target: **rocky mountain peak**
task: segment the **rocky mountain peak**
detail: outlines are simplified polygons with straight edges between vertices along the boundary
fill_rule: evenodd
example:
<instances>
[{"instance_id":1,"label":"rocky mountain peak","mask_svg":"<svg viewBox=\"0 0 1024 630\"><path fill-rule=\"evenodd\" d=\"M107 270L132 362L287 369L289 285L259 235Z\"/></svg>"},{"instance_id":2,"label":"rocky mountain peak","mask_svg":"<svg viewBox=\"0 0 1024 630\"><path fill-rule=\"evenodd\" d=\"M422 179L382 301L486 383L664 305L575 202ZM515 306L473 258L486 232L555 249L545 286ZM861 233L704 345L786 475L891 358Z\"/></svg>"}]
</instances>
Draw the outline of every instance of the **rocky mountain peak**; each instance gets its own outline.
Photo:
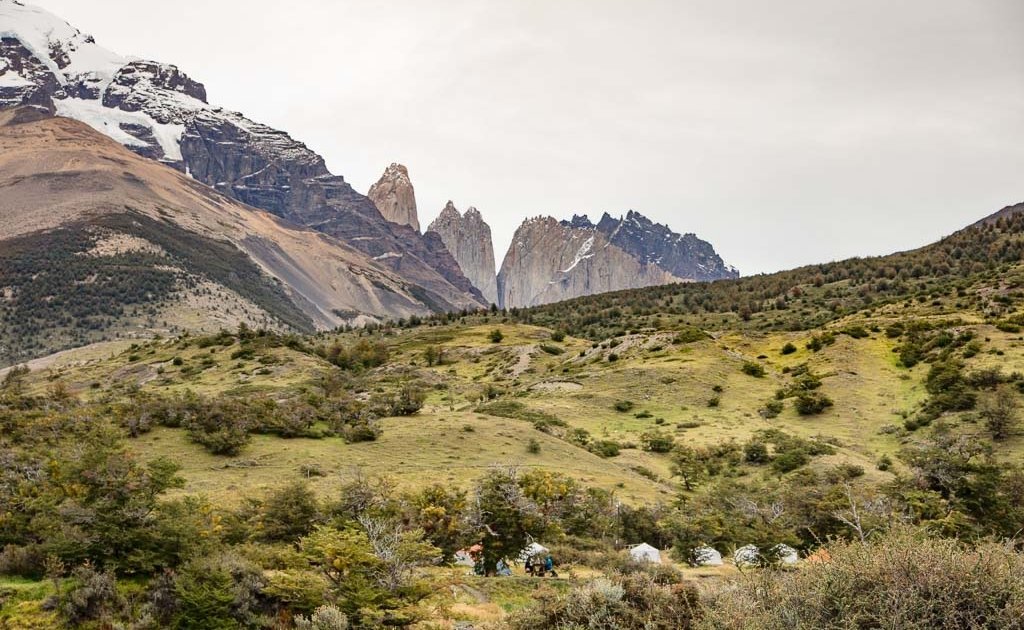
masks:
<instances>
[{"instance_id":1,"label":"rocky mountain peak","mask_svg":"<svg viewBox=\"0 0 1024 630\"><path fill-rule=\"evenodd\" d=\"M461 216L454 204L453 201L449 200L444 207L438 217L431 225L433 225L441 221L457 221ZM431 231L429 227L427 231Z\"/></svg>"},{"instance_id":2,"label":"rocky mountain peak","mask_svg":"<svg viewBox=\"0 0 1024 630\"><path fill-rule=\"evenodd\" d=\"M385 220L374 201L354 190L342 176L330 173L322 157L285 132L251 120L244 115L207 104L205 88L173 65L128 58L108 51L63 20L43 10L12 0L0 0L0 108L30 105L83 122L140 155L163 162L227 196L345 241L422 291L417 292L431 311L482 306L484 302L438 237L426 238L419 233L413 190L404 167L394 164L386 170L378 202L396 223Z\"/></svg>"},{"instance_id":3,"label":"rocky mountain peak","mask_svg":"<svg viewBox=\"0 0 1024 630\"><path fill-rule=\"evenodd\" d=\"M480 292L489 303L498 304L498 295L492 237L489 225L484 221L480 212L474 207L470 206L464 214L460 213L452 201L449 201L439 215L429 226L426 234L437 233L458 263L463 273Z\"/></svg>"},{"instance_id":4,"label":"rocky mountain peak","mask_svg":"<svg viewBox=\"0 0 1024 630\"><path fill-rule=\"evenodd\" d=\"M655 265L643 261L609 242L587 217L577 215L571 220L558 221L549 217L532 219L523 223L516 232L498 277L500 304L508 308L534 306L603 292L684 281Z\"/></svg>"},{"instance_id":5,"label":"rocky mountain peak","mask_svg":"<svg viewBox=\"0 0 1024 630\"><path fill-rule=\"evenodd\" d=\"M586 214L582 215L578 215L574 214L571 220L561 222L562 224L573 228L582 229L592 229L595 227Z\"/></svg>"},{"instance_id":6,"label":"rocky mountain peak","mask_svg":"<svg viewBox=\"0 0 1024 630\"><path fill-rule=\"evenodd\" d=\"M418 232L420 228L415 197L415 192L406 167L397 163L392 163L384 172L380 179L370 188L368 195L385 219L393 223L410 226Z\"/></svg>"}]
</instances>

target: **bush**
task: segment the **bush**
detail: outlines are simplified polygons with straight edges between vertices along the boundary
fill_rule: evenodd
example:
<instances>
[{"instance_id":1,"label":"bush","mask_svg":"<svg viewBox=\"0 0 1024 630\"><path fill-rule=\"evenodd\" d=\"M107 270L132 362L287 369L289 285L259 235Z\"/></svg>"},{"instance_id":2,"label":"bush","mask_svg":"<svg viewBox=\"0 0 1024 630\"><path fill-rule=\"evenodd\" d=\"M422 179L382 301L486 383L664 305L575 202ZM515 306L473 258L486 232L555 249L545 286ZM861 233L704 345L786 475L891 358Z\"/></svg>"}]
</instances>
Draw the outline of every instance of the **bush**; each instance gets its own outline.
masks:
<instances>
[{"instance_id":1,"label":"bush","mask_svg":"<svg viewBox=\"0 0 1024 630\"><path fill-rule=\"evenodd\" d=\"M534 438L530 438L527 443L526 449L528 453L533 454L539 454L541 451L541 446L539 442Z\"/></svg>"},{"instance_id":2,"label":"bush","mask_svg":"<svg viewBox=\"0 0 1024 630\"><path fill-rule=\"evenodd\" d=\"M781 355L787 355L795 353L797 351L797 347L791 342L787 342L781 349Z\"/></svg>"},{"instance_id":3,"label":"bush","mask_svg":"<svg viewBox=\"0 0 1024 630\"><path fill-rule=\"evenodd\" d=\"M819 414L834 404L830 398L821 392L813 391L801 393L795 400L794 407L800 415L814 415Z\"/></svg>"},{"instance_id":4,"label":"bush","mask_svg":"<svg viewBox=\"0 0 1024 630\"><path fill-rule=\"evenodd\" d=\"M625 400L615 402L614 407L615 411L622 413L626 413L632 410L636 405L631 401Z\"/></svg>"},{"instance_id":5,"label":"bush","mask_svg":"<svg viewBox=\"0 0 1024 630\"><path fill-rule=\"evenodd\" d=\"M760 364L752 361L748 361L743 364L741 369L744 374L758 378L764 377L766 373L765 368Z\"/></svg>"},{"instance_id":6,"label":"bush","mask_svg":"<svg viewBox=\"0 0 1024 630\"><path fill-rule=\"evenodd\" d=\"M767 402L763 408L759 411L759 415L766 419L771 419L777 417L781 413L784 408L784 402L781 400L772 400Z\"/></svg>"},{"instance_id":7,"label":"bush","mask_svg":"<svg viewBox=\"0 0 1024 630\"><path fill-rule=\"evenodd\" d=\"M807 563L798 571L771 570L747 574L740 579L710 593L703 608L704 628L735 630L750 628L899 628L911 630L951 630L963 628L1019 628L1024 614L1024 585L1019 578L1024 572L1024 557L1008 544L984 543L972 548L956 540L929 538L919 531L899 528L866 544L858 542L834 543L828 547L828 562Z\"/></svg>"},{"instance_id":8,"label":"bush","mask_svg":"<svg viewBox=\"0 0 1024 630\"><path fill-rule=\"evenodd\" d=\"M71 627L79 627L89 621L100 621L109 624L125 602L118 592L116 579L112 573L100 573L94 570L90 564L75 569L72 573L68 588L59 594L58 609L62 617L67 620Z\"/></svg>"},{"instance_id":9,"label":"bush","mask_svg":"<svg viewBox=\"0 0 1024 630\"><path fill-rule=\"evenodd\" d=\"M650 431L642 434L641 439L642 449L647 452L664 453L670 452L673 448L675 444L673 437L665 433L658 431Z\"/></svg>"},{"instance_id":10,"label":"bush","mask_svg":"<svg viewBox=\"0 0 1024 630\"><path fill-rule=\"evenodd\" d=\"M337 608L331 605L319 606L308 618L299 616L294 619L296 630L348 630L349 624L347 617Z\"/></svg>"},{"instance_id":11,"label":"bush","mask_svg":"<svg viewBox=\"0 0 1024 630\"><path fill-rule=\"evenodd\" d=\"M841 332L855 339L860 339L867 338L870 334L868 330L861 325L854 325L843 329Z\"/></svg>"},{"instance_id":12,"label":"bush","mask_svg":"<svg viewBox=\"0 0 1024 630\"><path fill-rule=\"evenodd\" d=\"M490 332L488 337L491 342L496 344L502 342L504 338L503 332L499 329L495 329Z\"/></svg>"},{"instance_id":13,"label":"bush","mask_svg":"<svg viewBox=\"0 0 1024 630\"><path fill-rule=\"evenodd\" d=\"M654 577L643 571L610 579L600 578L578 587L563 596L552 592L541 594L536 605L513 614L506 625L512 630L534 630L538 628L580 628L638 630L657 628L684 630L693 627L694 615L698 602L697 590L692 586L683 584L660 585Z\"/></svg>"},{"instance_id":14,"label":"bush","mask_svg":"<svg viewBox=\"0 0 1024 630\"><path fill-rule=\"evenodd\" d=\"M772 460L771 464L773 469L780 473L784 473L792 471L805 465L810 461L810 457L807 452L801 449L792 449L777 454Z\"/></svg>"},{"instance_id":15,"label":"bush","mask_svg":"<svg viewBox=\"0 0 1024 630\"><path fill-rule=\"evenodd\" d=\"M551 333L551 340L557 343L563 342L566 336L565 332L561 330L556 330Z\"/></svg>"},{"instance_id":16,"label":"bush","mask_svg":"<svg viewBox=\"0 0 1024 630\"><path fill-rule=\"evenodd\" d=\"M617 442L610 440L596 440L587 445L587 450L601 457L608 458L618 456L620 452L620 446Z\"/></svg>"},{"instance_id":17,"label":"bush","mask_svg":"<svg viewBox=\"0 0 1024 630\"><path fill-rule=\"evenodd\" d=\"M763 442L759 440L752 440L744 445L744 457L747 462L755 464L763 464L770 461L770 457L767 445Z\"/></svg>"}]
</instances>

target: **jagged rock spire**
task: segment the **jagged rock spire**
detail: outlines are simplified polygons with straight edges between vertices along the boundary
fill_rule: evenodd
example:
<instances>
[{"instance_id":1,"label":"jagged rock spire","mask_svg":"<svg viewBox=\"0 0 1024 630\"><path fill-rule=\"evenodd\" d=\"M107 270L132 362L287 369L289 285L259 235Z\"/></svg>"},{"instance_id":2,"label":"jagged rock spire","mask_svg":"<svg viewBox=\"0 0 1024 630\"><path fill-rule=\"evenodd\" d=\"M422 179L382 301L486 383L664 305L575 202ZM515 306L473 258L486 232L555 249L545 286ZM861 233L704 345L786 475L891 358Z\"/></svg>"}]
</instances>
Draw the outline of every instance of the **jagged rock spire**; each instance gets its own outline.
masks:
<instances>
[{"instance_id":1,"label":"jagged rock spire","mask_svg":"<svg viewBox=\"0 0 1024 630\"><path fill-rule=\"evenodd\" d=\"M392 163L384 172L380 179L370 188L368 195L385 219L393 223L412 226L416 231L420 230L414 189L405 166L397 163Z\"/></svg>"}]
</instances>

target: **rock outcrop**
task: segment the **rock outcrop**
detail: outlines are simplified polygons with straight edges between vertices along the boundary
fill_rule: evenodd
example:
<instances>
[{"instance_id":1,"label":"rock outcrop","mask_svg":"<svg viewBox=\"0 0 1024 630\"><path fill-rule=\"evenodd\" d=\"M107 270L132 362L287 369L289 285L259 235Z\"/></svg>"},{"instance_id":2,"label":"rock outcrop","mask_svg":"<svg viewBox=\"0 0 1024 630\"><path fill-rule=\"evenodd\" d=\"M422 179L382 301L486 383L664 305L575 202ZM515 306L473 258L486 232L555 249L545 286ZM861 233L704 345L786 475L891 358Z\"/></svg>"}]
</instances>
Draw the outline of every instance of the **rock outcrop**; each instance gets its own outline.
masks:
<instances>
[{"instance_id":1,"label":"rock outcrop","mask_svg":"<svg viewBox=\"0 0 1024 630\"><path fill-rule=\"evenodd\" d=\"M482 294L489 304L498 304L499 300L491 229L476 208L471 206L462 215L455 207L452 201L449 201L438 217L428 226L428 234L437 234L458 263L463 273Z\"/></svg>"},{"instance_id":2,"label":"rock outcrop","mask_svg":"<svg viewBox=\"0 0 1024 630\"><path fill-rule=\"evenodd\" d=\"M534 306L603 292L673 283L685 281L651 263L644 263L612 243L584 217L574 217L573 221L558 221L550 217L537 217L524 222L517 230L498 276L498 289L501 306L508 308Z\"/></svg>"},{"instance_id":3,"label":"rock outcrop","mask_svg":"<svg viewBox=\"0 0 1024 630\"><path fill-rule=\"evenodd\" d=\"M630 210L625 216L616 219L605 213L596 227L610 242L634 256L642 263L655 264L677 277L699 281L709 281L739 277L739 271L725 263L710 244L691 233L683 234L675 233L666 225L655 223L640 213Z\"/></svg>"},{"instance_id":4,"label":"rock outcrop","mask_svg":"<svg viewBox=\"0 0 1024 630\"><path fill-rule=\"evenodd\" d=\"M420 229L414 189L405 166L393 162L385 171L381 177L369 190L367 195L385 219L390 222L402 225L408 225L419 233Z\"/></svg>"},{"instance_id":5,"label":"rock outcrop","mask_svg":"<svg viewBox=\"0 0 1024 630\"><path fill-rule=\"evenodd\" d=\"M370 199L354 190L342 177L329 172L322 157L286 133L207 103L205 88L172 65L129 59L101 48L94 40L46 11L11 0L0 0L0 107L32 104L83 122L143 156L165 163L230 197L344 241L419 288L424 301L437 310L481 307L485 302L439 239L425 239L415 227L388 222Z\"/></svg>"},{"instance_id":6,"label":"rock outcrop","mask_svg":"<svg viewBox=\"0 0 1024 630\"><path fill-rule=\"evenodd\" d=\"M596 226L584 215L576 215L570 220L561 222L549 217L539 217L525 221L516 232L498 277L500 305L504 307L526 307L608 291L636 288L676 282L701 281L738 277L738 272L723 262L711 245L692 234L680 235L663 225L655 223L631 210L625 217L614 219L606 213Z\"/></svg>"}]
</instances>

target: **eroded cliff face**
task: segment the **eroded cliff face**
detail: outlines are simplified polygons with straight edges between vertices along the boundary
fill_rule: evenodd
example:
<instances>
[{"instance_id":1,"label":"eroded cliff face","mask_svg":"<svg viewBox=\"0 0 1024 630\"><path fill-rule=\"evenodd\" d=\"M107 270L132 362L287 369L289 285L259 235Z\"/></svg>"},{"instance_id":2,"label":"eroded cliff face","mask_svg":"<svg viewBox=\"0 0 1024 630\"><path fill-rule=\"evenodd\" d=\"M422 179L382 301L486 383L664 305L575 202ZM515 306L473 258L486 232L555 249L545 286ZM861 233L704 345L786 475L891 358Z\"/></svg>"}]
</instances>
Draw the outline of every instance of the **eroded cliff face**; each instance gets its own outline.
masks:
<instances>
[{"instance_id":1,"label":"eroded cliff face","mask_svg":"<svg viewBox=\"0 0 1024 630\"><path fill-rule=\"evenodd\" d=\"M603 292L685 281L653 264L642 262L608 240L586 217L574 217L573 221L560 222L550 217L537 217L524 222L518 229L498 275L500 305L508 308L533 306Z\"/></svg>"},{"instance_id":2,"label":"eroded cliff face","mask_svg":"<svg viewBox=\"0 0 1024 630\"><path fill-rule=\"evenodd\" d=\"M726 264L709 243L700 239L693 233L681 234L674 232L666 225L656 223L637 212L630 210L625 216L616 219L605 213L596 227L609 241L637 258L640 262L656 264L666 271L678 277L700 281L707 281L739 277L739 272L731 266Z\"/></svg>"},{"instance_id":3,"label":"eroded cliff face","mask_svg":"<svg viewBox=\"0 0 1024 630\"><path fill-rule=\"evenodd\" d=\"M354 190L342 177L329 172L322 157L286 133L207 103L205 87L172 65L131 59L107 50L63 20L43 10L11 0L0 0L0 107L35 105L62 116L78 119L144 157L163 162L230 197L296 223L341 239L420 288L425 300L436 310L482 307L485 303L441 242L419 235L418 224L388 222L370 199Z\"/></svg>"},{"instance_id":4,"label":"eroded cliff face","mask_svg":"<svg viewBox=\"0 0 1024 630\"><path fill-rule=\"evenodd\" d=\"M415 194L407 169L404 165L392 163L385 171L379 180L369 189L368 196L386 220L393 223L411 226L416 232L420 231Z\"/></svg>"},{"instance_id":5,"label":"eroded cliff face","mask_svg":"<svg viewBox=\"0 0 1024 630\"><path fill-rule=\"evenodd\" d=\"M480 292L489 304L498 304L499 300L491 229L475 207L469 207L465 214L461 214L450 200L438 217L429 225L427 234L437 234L458 263L463 273Z\"/></svg>"}]
</instances>

